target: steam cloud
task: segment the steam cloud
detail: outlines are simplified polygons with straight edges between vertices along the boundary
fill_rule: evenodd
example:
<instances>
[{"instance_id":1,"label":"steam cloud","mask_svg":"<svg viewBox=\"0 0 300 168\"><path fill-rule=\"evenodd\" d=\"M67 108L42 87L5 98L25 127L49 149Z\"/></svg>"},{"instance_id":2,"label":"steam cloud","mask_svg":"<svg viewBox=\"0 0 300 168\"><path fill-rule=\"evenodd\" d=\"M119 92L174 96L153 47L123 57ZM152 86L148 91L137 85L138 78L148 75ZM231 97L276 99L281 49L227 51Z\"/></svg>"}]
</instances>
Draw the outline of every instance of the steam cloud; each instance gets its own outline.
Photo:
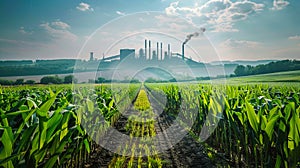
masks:
<instances>
[{"instance_id":1,"label":"steam cloud","mask_svg":"<svg viewBox=\"0 0 300 168\"><path fill-rule=\"evenodd\" d=\"M196 37L200 35L200 33L202 33L201 34L205 32L206 29L204 28L200 28L200 31L202 32L195 32L195 33L187 35L185 41L183 43L184 46L188 41L190 41L192 37Z\"/></svg>"}]
</instances>

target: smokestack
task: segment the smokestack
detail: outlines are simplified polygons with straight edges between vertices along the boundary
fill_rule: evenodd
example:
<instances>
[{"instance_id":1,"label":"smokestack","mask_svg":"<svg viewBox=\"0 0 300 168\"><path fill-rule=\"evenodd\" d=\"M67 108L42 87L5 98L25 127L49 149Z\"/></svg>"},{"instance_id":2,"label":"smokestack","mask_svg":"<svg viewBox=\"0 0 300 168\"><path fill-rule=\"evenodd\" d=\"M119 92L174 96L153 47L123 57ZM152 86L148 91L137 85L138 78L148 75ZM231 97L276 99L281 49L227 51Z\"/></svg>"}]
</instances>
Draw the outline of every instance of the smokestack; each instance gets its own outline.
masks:
<instances>
[{"instance_id":1,"label":"smokestack","mask_svg":"<svg viewBox=\"0 0 300 168\"><path fill-rule=\"evenodd\" d=\"M168 57L171 58L170 49L170 44L168 44Z\"/></svg>"},{"instance_id":2,"label":"smokestack","mask_svg":"<svg viewBox=\"0 0 300 168\"><path fill-rule=\"evenodd\" d=\"M147 59L147 39L145 39L145 59Z\"/></svg>"},{"instance_id":3,"label":"smokestack","mask_svg":"<svg viewBox=\"0 0 300 168\"><path fill-rule=\"evenodd\" d=\"M184 61L184 47L186 46L184 46L187 42L191 40L192 37L196 37L200 35L200 33L203 34L204 33L206 29L204 28L200 28L201 32L199 33L200 32L196 32L192 34L187 35L185 40L182 44L182 58Z\"/></svg>"},{"instance_id":4,"label":"smokestack","mask_svg":"<svg viewBox=\"0 0 300 168\"><path fill-rule=\"evenodd\" d=\"M160 43L161 47L160 45L161 49L160 52L161 60L163 60L163 50L162 52L163 43L162 42Z\"/></svg>"},{"instance_id":5,"label":"smokestack","mask_svg":"<svg viewBox=\"0 0 300 168\"><path fill-rule=\"evenodd\" d=\"M149 59L151 60L152 59L151 56L151 40L149 40Z\"/></svg>"},{"instance_id":6,"label":"smokestack","mask_svg":"<svg viewBox=\"0 0 300 168\"><path fill-rule=\"evenodd\" d=\"M185 47L185 43L182 43L182 60L184 60L184 53Z\"/></svg>"},{"instance_id":7,"label":"smokestack","mask_svg":"<svg viewBox=\"0 0 300 168\"><path fill-rule=\"evenodd\" d=\"M159 42L157 42L157 60L159 60Z\"/></svg>"},{"instance_id":8,"label":"smokestack","mask_svg":"<svg viewBox=\"0 0 300 168\"><path fill-rule=\"evenodd\" d=\"M94 53L92 52L90 52L90 61L93 61L94 59Z\"/></svg>"},{"instance_id":9,"label":"smokestack","mask_svg":"<svg viewBox=\"0 0 300 168\"><path fill-rule=\"evenodd\" d=\"M168 58L168 52L166 50L164 53L164 59Z\"/></svg>"},{"instance_id":10,"label":"smokestack","mask_svg":"<svg viewBox=\"0 0 300 168\"><path fill-rule=\"evenodd\" d=\"M200 33L196 32L195 33L187 35L185 41L183 42L184 46L188 41L190 41L192 37L196 37L200 35L198 34Z\"/></svg>"}]
</instances>

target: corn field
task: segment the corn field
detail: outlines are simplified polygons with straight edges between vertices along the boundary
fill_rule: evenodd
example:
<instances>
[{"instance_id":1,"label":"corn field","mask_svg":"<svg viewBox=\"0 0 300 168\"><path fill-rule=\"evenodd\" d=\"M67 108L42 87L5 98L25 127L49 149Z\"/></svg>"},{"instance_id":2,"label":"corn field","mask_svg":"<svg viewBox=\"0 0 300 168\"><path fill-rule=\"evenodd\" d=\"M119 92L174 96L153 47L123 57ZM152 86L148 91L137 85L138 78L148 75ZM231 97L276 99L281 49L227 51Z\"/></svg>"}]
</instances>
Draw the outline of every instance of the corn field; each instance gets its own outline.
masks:
<instances>
[{"instance_id":1,"label":"corn field","mask_svg":"<svg viewBox=\"0 0 300 168\"><path fill-rule=\"evenodd\" d=\"M90 154L96 151L99 132L105 132L108 127L114 125L120 117L122 112L129 108L130 104L147 119L140 118L141 122L136 122L138 116L131 116L128 120L125 129L131 137L143 137L147 142L147 138L156 136L151 105L147 100L147 95L152 94L159 102L163 94L166 98L164 113L175 118L182 112L181 125L188 128L191 135L205 146L207 155L219 167L300 167L300 86L296 84L275 84L265 85L259 84L237 85L181 84L146 84L142 86L138 84L130 84L129 88L117 83L112 90L111 85L82 86L75 88L69 85L0 87L0 114L1 118L0 125L0 167L84 167L84 164L89 162ZM108 167L163 167L164 162L160 157L159 152L146 158L141 156L140 157L115 155L111 161ZM206 126L210 126L217 123L210 136L204 140L200 131ZM151 146L128 146L128 151L138 147L147 152L155 153L156 149ZM194 121L191 129L184 123L189 120ZM99 114L105 119L103 122ZM222 163L217 162L223 159Z\"/></svg>"},{"instance_id":2,"label":"corn field","mask_svg":"<svg viewBox=\"0 0 300 168\"><path fill-rule=\"evenodd\" d=\"M231 85L227 86L197 85L192 84L188 85L179 84L177 87L165 85L153 84L147 86L151 89L164 91L168 98L171 107L180 105L182 100L190 103L182 104L185 106L190 106L183 112L190 120L197 118L190 132L197 138L201 138L200 133L204 125L209 123L205 122L209 114L211 114L219 119L218 125L211 135L205 142L210 154L216 160L220 158L225 158L227 166L240 167L295 167L300 166L300 149L299 145L300 141L299 137L300 133L300 90L299 85L293 86L269 85ZM197 116L191 115L193 109L198 110Z\"/></svg>"}]
</instances>

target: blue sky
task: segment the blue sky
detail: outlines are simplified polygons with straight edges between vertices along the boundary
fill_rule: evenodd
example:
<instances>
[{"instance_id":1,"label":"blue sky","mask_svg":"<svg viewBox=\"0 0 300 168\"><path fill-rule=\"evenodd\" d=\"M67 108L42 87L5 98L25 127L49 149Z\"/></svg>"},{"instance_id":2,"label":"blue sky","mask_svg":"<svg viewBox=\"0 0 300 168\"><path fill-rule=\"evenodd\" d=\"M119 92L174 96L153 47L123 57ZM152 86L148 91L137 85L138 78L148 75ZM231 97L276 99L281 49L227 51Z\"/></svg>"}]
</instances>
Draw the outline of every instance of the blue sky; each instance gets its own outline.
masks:
<instances>
[{"instance_id":1,"label":"blue sky","mask_svg":"<svg viewBox=\"0 0 300 168\"><path fill-rule=\"evenodd\" d=\"M300 24L299 20L300 12L300 0L294 0L187 0L176 1L172 0L149 0L145 1L137 0L112 0L108 1L92 0L81 1L75 0L70 1L54 0L49 1L29 0L1 0L0 5L0 56L1 60L14 59L46 59L69 58L88 58L89 51L94 51L97 58L117 54L120 48L133 48L137 50L143 47L143 39L148 38L152 40L154 47L156 41L171 43L173 52L180 52L180 45L187 34L199 31L201 27L205 27L206 31L202 36L193 38L187 45L187 55L195 59L206 62L222 60L290 59L300 59Z\"/></svg>"}]
</instances>

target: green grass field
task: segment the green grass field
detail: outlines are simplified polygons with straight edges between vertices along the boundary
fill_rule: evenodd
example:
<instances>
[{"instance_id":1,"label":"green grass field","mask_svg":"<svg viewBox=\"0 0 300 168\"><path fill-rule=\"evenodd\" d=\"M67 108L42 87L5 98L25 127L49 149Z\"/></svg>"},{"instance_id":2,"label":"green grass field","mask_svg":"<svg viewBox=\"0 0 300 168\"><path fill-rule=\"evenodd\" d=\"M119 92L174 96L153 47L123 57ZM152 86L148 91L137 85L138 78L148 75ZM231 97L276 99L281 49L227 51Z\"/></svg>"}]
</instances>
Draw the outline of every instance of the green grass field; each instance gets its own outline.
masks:
<instances>
[{"instance_id":1,"label":"green grass field","mask_svg":"<svg viewBox=\"0 0 300 168\"><path fill-rule=\"evenodd\" d=\"M300 71L288 71L287 72L269 73L270 74L255 75L242 77L230 78L226 80L229 82L244 82L248 83L257 82L300 82Z\"/></svg>"},{"instance_id":2,"label":"green grass field","mask_svg":"<svg viewBox=\"0 0 300 168\"><path fill-rule=\"evenodd\" d=\"M211 84L256 84L260 83L269 84L275 85L273 84L281 84L286 85L295 84L300 82L300 70L296 70L298 71L292 71L280 72L264 74L257 75L253 75L237 77L219 78L214 79L202 80L192 82L192 83ZM182 82L183 84L187 82Z\"/></svg>"},{"instance_id":3,"label":"green grass field","mask_svg":"<svg viewBox=\"0 0 300 168\"><path fill-rule=\"evenodd\" d=\"M208 127L217 126L210 134L208 138L201 142L207 152L206 156L213 164L225 167L229 166L236 167L276 167L295 168L300 166L299 156L300 152L300 71L285 72L234 78L227 79L225 84L214 85L215 80L211 83L162 83L128 84L100 85L83 84L75 85L32 85L0 87L0 167L83 167L87 165L100 164L99 160L106 159L109 166L114 167L139 167L139 165L148 165L148 167L168 167L171 163L162 161L165 156L157 154L156 148L152 148L151 144L143 145L122 149L122 154L136 149L144 151L149 154L148 149L153 149L155 154L146 158L142 154L126 156L109 157L96 147L110 127L116 125L121 117L121 113L133 104L138 116L153 116L153 107L147 96L151 94L155 99L160 100L162 95L166 97L166 101L163 111L164 115L172 121L173 116L182 116L182 118L176 118L181 127L188 131L199 142L202 137L202 131ZM127 120L126 131L132 137L155 137L159 132L154 126L154 120L149 121L143 118L142 122L133 121L134 116ZM189 128L186 121L193 121L193 127ZM221 155L225 163L219 163ZM209 121L207 116L213 116ZM95 163L93 157L97 156ZM220 82L225 79L219 79Z\"/></svg>"}]
</instances>

